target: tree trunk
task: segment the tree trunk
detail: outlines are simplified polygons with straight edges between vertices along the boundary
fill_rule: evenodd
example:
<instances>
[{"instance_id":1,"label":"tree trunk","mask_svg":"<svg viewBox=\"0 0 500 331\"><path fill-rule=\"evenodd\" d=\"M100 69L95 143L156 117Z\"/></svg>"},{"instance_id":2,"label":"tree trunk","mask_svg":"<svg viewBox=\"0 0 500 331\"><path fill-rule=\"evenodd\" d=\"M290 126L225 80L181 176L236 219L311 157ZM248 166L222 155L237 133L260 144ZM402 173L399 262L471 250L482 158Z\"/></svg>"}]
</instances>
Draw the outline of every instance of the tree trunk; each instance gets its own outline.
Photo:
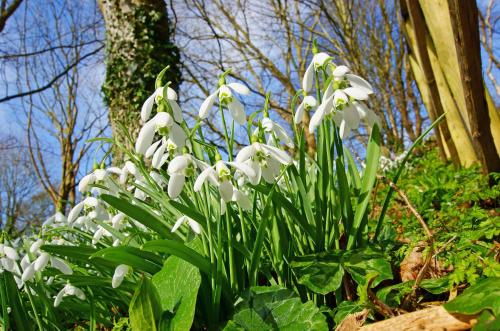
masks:
<instances>
[{"instance_id":1,"label":"tree trunk","mask_svg":"<svg viewBox=\"0 0 500 331\"><path fill-rule=\"evenodd\" d=\"M470 127L473 145L480 160L485 173L500 172L500 158L496 150L492 134L490 130L490 118L488 112L488 107L484 91L480 50L480 43L478 27L478 10L475 2L471 1L465 1L449 0L448 2L452 27L458 59L460 73Z\"/></svg>"},{"instance_id":2,"label":"tree trunk","mask_svg":"<svg viewBox=\"0 0 500 331\"><path fill-rule=\"evenodd\" d=\"M500 165L498 154L500 139L499 132L500 120L493 104L487 102L481 68L477 10L475 2L448 0L427 0L411 1L401 0L404 27L407 32L407 41L416 54L413 58L412 69L426 106L431 116L436 102L440 100L442 110L446 112L446 127L437 136L442 140L446 153L453 159L453 151L449 148L451 142L456 148L461 165L468 166L474 163L481 163L485 172L499 171ZM420 16L418 22L408 19L407 10L411 12L409 16ZM432 77L426 73L430 62ZM421 46L424 41L426 50ZM449 130L449 135L444 131Z\"/></svg>"},{"instance_id":3,"label":"tree trunk","mask_svg":"<svg viewBox=\"0 0 500 331\"><path fill-rule=\"evenodd\" d=\"M140 110L143 103L150 94L154 92L156 75L167 66L171 66L164 76L171 82L171 87L176 89L181 82L180 65L180 58L178 48L170 41L171 31L164 0L99 0L99 6L104 18L106 29L106 80L103 87L104 97L109 109L109 117L114 138L116 143L113 149L114 164L119 163L124 159L123 151L118 146L129 148L133 147L140 125Z\"/></svg>"}]
</instances>

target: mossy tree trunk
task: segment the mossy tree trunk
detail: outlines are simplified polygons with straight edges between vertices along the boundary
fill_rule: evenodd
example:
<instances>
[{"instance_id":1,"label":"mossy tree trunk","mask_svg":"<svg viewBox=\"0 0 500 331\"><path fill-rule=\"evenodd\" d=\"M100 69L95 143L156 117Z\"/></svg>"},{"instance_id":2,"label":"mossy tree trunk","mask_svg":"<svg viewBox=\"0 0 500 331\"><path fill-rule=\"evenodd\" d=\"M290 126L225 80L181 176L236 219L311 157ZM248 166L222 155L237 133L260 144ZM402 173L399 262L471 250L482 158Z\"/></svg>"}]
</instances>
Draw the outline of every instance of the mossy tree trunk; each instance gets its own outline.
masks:
<instances>
[{"instance_id":1,"label":"mossy tree trunk","mask_svg":"<svg viewBox=\"0 0 500 331\"><path fill-rule=\"evenodd\" d=\"M103 88L105 101L109 108L109 117L114 139L119 144L131 148L141 125L140 120L140 110L143 103L154 90L156 76L166 65L170 66L165 76L167 81L171 82L170 86L176 89L181 81L179 49L171 42L171 29L164 0L99 0L99 6L104 18L106 30L106 78ZM120 163L123 159L123 152L115 146L113 150L113 163Z\"/></svg>"}]
</instances>

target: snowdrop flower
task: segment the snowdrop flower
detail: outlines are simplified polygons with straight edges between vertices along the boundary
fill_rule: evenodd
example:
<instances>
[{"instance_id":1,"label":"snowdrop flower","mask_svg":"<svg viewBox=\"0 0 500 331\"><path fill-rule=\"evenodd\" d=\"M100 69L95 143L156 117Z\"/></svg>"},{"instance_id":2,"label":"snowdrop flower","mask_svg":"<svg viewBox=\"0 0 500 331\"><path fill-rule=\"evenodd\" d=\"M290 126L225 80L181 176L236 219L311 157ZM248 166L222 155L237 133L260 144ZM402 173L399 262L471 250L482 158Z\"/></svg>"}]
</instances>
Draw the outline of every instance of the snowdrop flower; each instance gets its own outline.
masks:
<instances>
[{"instance_id":1,"label":"snowdrop flower","mask_svg":"<svg viewBox=\"0 0 500 331\"><path fill-rule=\"evenodd\" d=\"M88 191L90 185L100 181L104 181L106 179L107 175L107 171L104 169L97 169L91 173L83 177L80 181L78 186L78 190L82 193L84 193Z\"/></svg>"},{"instance_id":2,"label":"snowdrop flower","mask_svg":"<svg viewBox=\"0 0 500 331\"><path fill-rule=\"evenodd\" d=\"M215 186L217 186L221 197L224 202L228 202L232 201L234 187L232 181L231 170L227 167L230 166L240 171L249 177L255 177L256 173L253 169L244 163L232 162L226 162L219 159L214 166L208 167L200 173L194 184L194 191L198 192L207 179Z\"/></svg>"},{"instance_id":3,"label":"snowdrop flower","mask_svg":"<svg viewBox=\"0 0 500 331\"><path fill-rule=\"evenodd\" d=\"M165 101L170 105L174 119L177 123L181 123L183 120L182 112L177 102L178 98L177 94L171 87L165 86L167 87L158 87L155 91L144 103L141 110L141 119L144 123L148 120L151 114L153 107L155 103L158 105L159 109L162 108L162 102ZM166 110L161 109L162 111Z\"/></svg>"},{"instance_id":4,"label":"snowdrop flower","mask_svg":"<svg viewBox=\"0 0 500 331\"><path fill-rule=\"evenodd\" d=\"M279 146L279 143L282 142L288 146L293 148L294 143L287 133L285 129L277 123L273 121L268 117L264 117L261 122L263 131L267 136L267 145L274 145ZM259 128L256 128L253 134L257 137Z\"/></svg>"},{"instance_id":5,"label":"snowdrop flower","mask_svg":"<svg viewBox=\"0 0 500 331\"><path fill-rule=\"evenodd\" d=\"M186 135L182 128L181 128L167 112L161 112L156 114L153 118L144 124L139 133L136 143L135 149L138 154L144 155L152 144L156 132L163 136L168 136L177 146L182 147L185 145Z\"/></svg>"},{"instance_id":6,"label":"snowdrop flower","mask_svg":"<svg viewBox=\"0 0 500 331\"><path fill-rule=\"evenodd\" d=\"M218 97L219 102L227 107L232 117L235 121L241 125L245 124L246 116L243 105L241 103L237 98L233 96L233 91L247 96L250 92L248 88L244 85L239 83L231 83L229 84L223 84L213 93L206 98L202 104L199 111L199 117L204 120L208 115L210 110L213 106Z\"/></svg>"},{"instance_id":7,"label":"snowdrop flower","mask_svg":"<svg viewBox=\"0 0 500 331\"><path fill-rule=\"evenodd\" d=\"M4 255L5 256L9 259L13 261L17 261L19 258L18 252L14 248L4 244L3 243L1 247L0 245L0 255Z\"/></svg>"},{"instance_id":8,"label":"snowdrop flower","mask_svg":"<svg viewBox=\"0 0 500 331\"><path fill-rule=\"evenodd\" d=\"M171 230L172 233L178 230L178 229L181 225L186 224L190 227L193 232L197 234L200 234L202 229L199 223L187 216L183 215L177 220Z\"/></svg>"},{"instance_id":9,"label":"snowdrop flower","mask_svg":"<svg viewBox=\"0 0 500 331\"><path fill-rule=\"evenodd\" d=\"M130 267L129 266L124 264L121 264L116 267L112 280L112 287L115 288L119 287L125 277L129 272L130 271Z\"/></svg>"},{"instance_id":10,"label":"snowdrop flower","mask_svg":"<svg viewBox=\"0 0 500 331\"><path fill-rule=\"evenodd\" d=\"M237 203L243 210L251 210L252 207L252 203L247 194L241 190L239 190L235 188L233 191L232 200L233 201Z\"/></svg>"},{"instance_id":11,"label":"snowdrop flower","mask_svg":"<svg viewBox=\"0 0 500 331\"><path fill-rule=\"evenodd\" d=\"M249 178L250 182L255 185L259 183L262 176L268 183L272 183L279 174L280 170L280 164L287 165L292 163L292 158L284 151L278 148L257 142L255 142L241 149L236 158L236 163L245 163L251 167L255 172L255 176Z\"/></svg>"},{"instance_id":12,"label":"snowdrop flower","mask_svg":"<svg viewBox=\"0 0 500 331\"><path fill-rule=\"evenodd\" d=\"M319 125L326 115L330 113L332 110L333 105L335 96L335 94L333 94L324 99L323 101L317 109L311 118L309 125L309 132L313 134L315 130Z\"/></svg>"},{"instance_id":13,"label":"snowdrop flower","mask_svg":"<svg viewBox=\"0 0 500 331\"><path fill-rule=\"evenodd\" d=\"M178 197L182 191L185 181L185 177L190 177L194 175L194 170L199 166L203 167L207 166L200 161L188 154L184 154L176 157L169 163L168 167L167 172L170 176L168 184L168 193L170 198L174 199Z\"/></svg>"},{"instance_id":14,"label":"snowdrop flower","mask_svg":"<svg viewBox=\"0 0 500 331\"><path fill-rule=\"evenodd\" d=\"M311 96L305 96L302 102L297 109L297 110L294 117L294 123L298 124L302 121L305 111L307 111L316 107L317 106L317 102L315 98Z\"/></svg>"},{"instance_id":15,"label":"snowdrop flower","mask_svg":"<svg viewBox=\"0 0 500 331\"><path fill-rule=\"evenodd\" d=\"M320 53L315 54L304 75L302 85L303 90L307 93L307 92L311 91L313 85L314 79L314 72L320 68L325 66L331 58L327 53L320 52Z\"/></svg>"},{"instance_id":16,"label":"snowdrop flower","mask_svg":"<svg viewBox=\"0 0 500 331\"><path fill-rule=\"evenodd\" d=\"M68 283L61 290L57 295L54 302L54 307L58 307L62 301L63 297L70 296L75 296L79 299L81 300L85 300L87 298L86 297L82 290Z\"/></svg>"},{"instance_id":17,"label":"snowdrop flower","mask_svg":"<svg viewBox=\"0 0 500 331\"><path fill-rule=\"evenodd\" d=\"M334 77L334 83L336 90L339 90L356 100L364 100L368 99L369 95L373 93L373 89L371 85L365 80L357 75L349 74L349 68L343 65L342 65L335 68L332 73Z\"/></svg>"}]
</instances>

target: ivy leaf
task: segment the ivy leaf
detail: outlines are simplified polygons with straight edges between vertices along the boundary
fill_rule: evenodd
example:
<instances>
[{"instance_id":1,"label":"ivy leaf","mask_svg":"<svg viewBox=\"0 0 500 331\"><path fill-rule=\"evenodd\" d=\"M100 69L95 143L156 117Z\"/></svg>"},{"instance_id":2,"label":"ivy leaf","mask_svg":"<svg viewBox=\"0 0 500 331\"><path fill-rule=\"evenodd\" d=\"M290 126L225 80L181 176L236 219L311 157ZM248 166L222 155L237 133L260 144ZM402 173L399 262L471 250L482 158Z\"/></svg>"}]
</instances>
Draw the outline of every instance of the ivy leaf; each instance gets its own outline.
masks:
<instances>
[{"instance_id":1,"label":"ivy leaf","mask_svg":"<svg viewBox=\"0 0 500 331\"><path fill-rule=\"evenodd\" d=\"M338 289L341 285L342 279L344 272L348 272L359 285L366 284L369 274L378 274L373 286L377 285L382 281L388 279L392 279L392 270L390 264L382 253L369 247L348 251L339 251L325 252L297 257L293 258L290 265L298 280L299 284L304 285L316 293L325 295Z\"/></svg>"},{"instance_id":2,"label":"ivy leaf","mask_svg":"<svg viewBox=\"0 0 500 331\"><path fill-rule=\"evenodd\" d=\"M369 247L363 248L345 252L342 258L342 265L349 273L358 284L365 284L367 281L367 275L374 273L379 274L371 286L376 287L381 281L393 278L391 266L384 254Z\"/></svg>"},{"instance_id":3,"label":"ivy leaf","mask_svg":"<svg viewBox=\"0 0 500 331\"><path fill-rule=\"evenodd\" d=\"M163 315L162 322L169 326L165 330L190 330L193 322L195 312L198 290L201 283L201 276L198 268L187 262L175 256L170 256L166 261L162 270L153 276L152 280L154 285L158 291L162 310L170 312L172 314ZM168 323L163 321L164 319L168 319Z\"/></svg>"},{"instance_id":4,"label":"ivy leaf","mask_svg":"<svg viewBox=\"0 0 500 331\"><path fill-rule=\"evenodd\" d=\"M245 300L238 305L239 311L233 316L233 320L229 321L224 330L324 330L328 330L328 326L325 317L311 300L303 304L300 299L293 291L277 286L270 287L253 287L241 296Z\"/></svg>"},{"instance_id":5,"label":"ivy leaf","mask_svg":"<svg viewBox=\"0 0 500 331\"><path fill-rule=\"evenodd\" d=\"M460 295L453 300L445 304L444 307L448 312L469 315L473 315L478 314L484 310L489 310L496 317L500 316L500 277L493 277L491 278L487 278L480 281L467 289Z\"/></svg>"},{"instance_id":6,"label":"ivy leaf","mask_svg":"<svg viewBox=\"0 0 500 331\"><path fill-rule=\"evenodd\" d=\"M340 287L344 273L341 263L341 256L342 252L325 252L316 254L302 256L293 258L291 263L291 267L298 279L298 283L304 285L313 291L317 293L325 295L336 290Z\"/></svg>"}]
</instances>

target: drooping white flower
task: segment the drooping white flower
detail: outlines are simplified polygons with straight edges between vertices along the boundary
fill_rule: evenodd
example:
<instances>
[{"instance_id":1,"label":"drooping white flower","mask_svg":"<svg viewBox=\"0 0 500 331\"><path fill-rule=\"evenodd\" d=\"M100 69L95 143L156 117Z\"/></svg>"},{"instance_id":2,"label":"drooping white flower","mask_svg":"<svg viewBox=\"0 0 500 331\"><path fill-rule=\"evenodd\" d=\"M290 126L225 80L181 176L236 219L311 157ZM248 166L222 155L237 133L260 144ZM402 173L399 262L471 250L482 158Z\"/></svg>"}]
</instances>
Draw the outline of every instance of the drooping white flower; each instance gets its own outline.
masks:
<instances>
[{"instance_id":1,"label":"drooping white flower","mask_svg":"<svg viewBox=\"0 0 500 331\"><path fill-rule=\"evenodd\" d=\"M249 90L245 85L238 83L222 84L217 90L206 98L202 104L199 111L199 117L204 120L208 115L210 110L213 106L216 100L218 99L220 103L226 106L231 114L232 118L241 125L245 124L246 119L246 115L243 106L239 100L233 95L232 90L240 94L247 95L251 92Z\"/></svg>"},{"instance_id":2,"label":"drooping white flower","mask_svg":"<svg viewBox=\"0 0 500 331\"><path fill-rule=\"evenodd\" d=\"M34 261L34 270L36 271L40 271L44 269L47 265L49 261L50 257L50 256L48 253L44 252Z\"/></svg>"},{"instance_id":3,"label":"drooping white flower","mask_svg":"<svg viewBox=\"0 0 500 331\"><path fill-rule=\"evenodd\" d=\"M35 268L34 263L32 263L27 266L27 267L23 272L21 278L22 282L25 283L33 279L35 275Z\"/></svg>"},{"instance_id":4,"label":"drooping white flower","mask_svg":"<svg viewBox=\"0 0 500 331\"><path fill-rule=\"evenodd\" d=\"M297 109L297 110L294 116L294 122L297 124L301 123L302 120L304 116L305 111L311 110L317 106L317 102L315 98L311 96L306 96L301 103Z\"/></svg>"},{"instance_id":5,"label":"drooping white flower","mask_svg":"<svg viewBox=\"0 0 500 331\"><path fill-rule=\"evenodd\" d=\"M158 87L155 91L144 103L141 110L141 121L146 122L149 118L153 108L154 103L159 104L163 98L170 106L174 119L177 123L181 123L183 120L182 112L177 102L178 97L176 92L172 88L168 87Z\"/></svg>"},{"instance_id":6,"label":"drooping white flower","mask_svg":"<svg viewBox=\"0 0 500 331\"><path fill-rule=\"evenodd\" d=\"M360 77L356 75L347 73L350 71L348 67L342 65L335 68L332 73L335 78L334 82L340 87L338 88L348 95L356 100L366 100L369 95L373 93L373 88L367 81Z\"/></svg>"},{"instance_id":7,"label":"drooping white flower","mask_svg":"<svg viewBox=\"0 0 500 331\"><path fill-rule=\"evenodd\" d=\"M74 272L73 271L69 265L68 264L68 263L61 259L57 257L51 256L50 259L51 266L56 269L57 269L63 273L63 274L70 275Z\"/></svg>"},{"instance_id":8,"label":"drooping white flower","mask_svg":"<svg viewBox=\"0 0 500 331\"><path fill-rule=\"evenodd\" d=\"M29 251L34 254L35 253L38 251L39 251L40 247L44 244L44 240L43 239L39 239L33 243L30 247Z\"/></svg>"},{"instance_id":9,"label":"drooping white flower","mask_svg":"<svg viewBox=\"0 0 500 331\"><path fill-rule=\"evenodd\" d=\"M12 247L5 245L3 245L3 255L4 253L6 257L11 260L16 261L20 258L19 257L17 250Z\"/></svg>"},{"instance_id":10,"label":"drooping white flower","mask_svg":"<svg viewBox=\"0 0 500 331\"><path fill-rule=\"evenodd\" d=\"M201 162L197 160L188 154L184 154L175 157L169 164L168 167L167 172L170 176L168 184L168 193L170 198L174 199L178 197L182 191L185 181L185 177L190 177L194 175L194 171Z\"/></svg>"},{"instance_id":11,"label":"drooping white flower","mask_svg":"<svg viewBox=\"0 0 500 331\"><path fill-rule=\"evenodd\" d=\"M200 224L191 218L187 216L183 215L177 220L171 230L172 233L176 231L181 225L186 224L190 227L193 232L197 234L200 234L202 229L201 228Z\"/></svg>"},{"instance_id":12,"label":"drooping white flower","mask_svg":"<svg viewBox=\"0 0 500 331\"><path fill-rule=\"evenodd\" d=\"M258 184L263 176L267 183L272 183L279 174L281 164L286 165L291 164L293 160L286 152L276 147L256 142L252 143L252 144L241 149L237 155L235 161L238 163L244 163L251 167L255 171L255 176L248 178L252 184Z\"/></svg>"},{"instance_id":13,"label":"drooping white flower","mask_svg":"<svg viewBox=\"0 0 500 331\"><path fill-rule=\"evenodd\" d=\"M152 144L154 137L157 132L163 136L168 136L177 146L181 147L185 146L186 135L182 128L178 125L168 113L164 112L161 112L156 114L153 118L144 124L139 133L136 143L135 149L138 154L144 155Z\"/></svg>"},{"instance_id":14,"label":"drooping white flower","mask_svg":"<svg viewBox=\"0 0 500 331\"><path fill-rule=\"evenodd\" d=\"M295 146L292 140L289 136L286 131L282 126L267 117L262 118L262 127L264 131L267 136L267 144L272 145L279 146L280 142L281 142L290 147ZM258 128L254 131L254 135L258 135Z\"/></svg>"},{"instance_id":15,"label":"drooping white flower","mask_svg":"<svg viewBox=\"0 0 500 331\"><path fill-rule=\"evenodd\" d=\"M193 191L198 192L207 179L214 185L218 187L221 198L226 202L232 201L234 187L233 186L231 172L228 166L230 166L240 171L248 177L255 177L255 171L250 167L244 163L232 162L226 162L221 160L216 162L216 164L202 171L195 182Z\"/></svg>"},{"instance_id":16,"label":"drooping white flower","mask_svg":"<svg viewBox=\"0 0 500 331\"><path fill-rule=\"evenodd\" d=\"M112 280L112 287L115 288L119 287L123 281L123 280L128 273L130 269L129 265L121 264L115 268L114 274Z\"/></svg>"},{"instance_id":17,"label":"drooping white flower","mask_svg":"<svg viewBox=\"0 0 500 331\"><path fill-rule=\"evenodd\" d=\"M81 300L85 300L86 298L84 292L80 289L68 283L61 290L57 295L54 302L54 307L58 307L62 301L63 297L70 296L75 296L79 299Z\"/></svg>"},{"instance_id":18,"label":"drooping white flower","mask_svg":"<svg viewBox=\"0 0 500 331\"><path fill-rule=\"evenodd\" d=\"M331 58L327 53L325 53L321 52L314 55L312 60L305 72L302 83L302 87L303 89L306 93L310 91L312 89L314 81L314 71L317 70L325 65Z\"/></svg>"}]
</instances>

